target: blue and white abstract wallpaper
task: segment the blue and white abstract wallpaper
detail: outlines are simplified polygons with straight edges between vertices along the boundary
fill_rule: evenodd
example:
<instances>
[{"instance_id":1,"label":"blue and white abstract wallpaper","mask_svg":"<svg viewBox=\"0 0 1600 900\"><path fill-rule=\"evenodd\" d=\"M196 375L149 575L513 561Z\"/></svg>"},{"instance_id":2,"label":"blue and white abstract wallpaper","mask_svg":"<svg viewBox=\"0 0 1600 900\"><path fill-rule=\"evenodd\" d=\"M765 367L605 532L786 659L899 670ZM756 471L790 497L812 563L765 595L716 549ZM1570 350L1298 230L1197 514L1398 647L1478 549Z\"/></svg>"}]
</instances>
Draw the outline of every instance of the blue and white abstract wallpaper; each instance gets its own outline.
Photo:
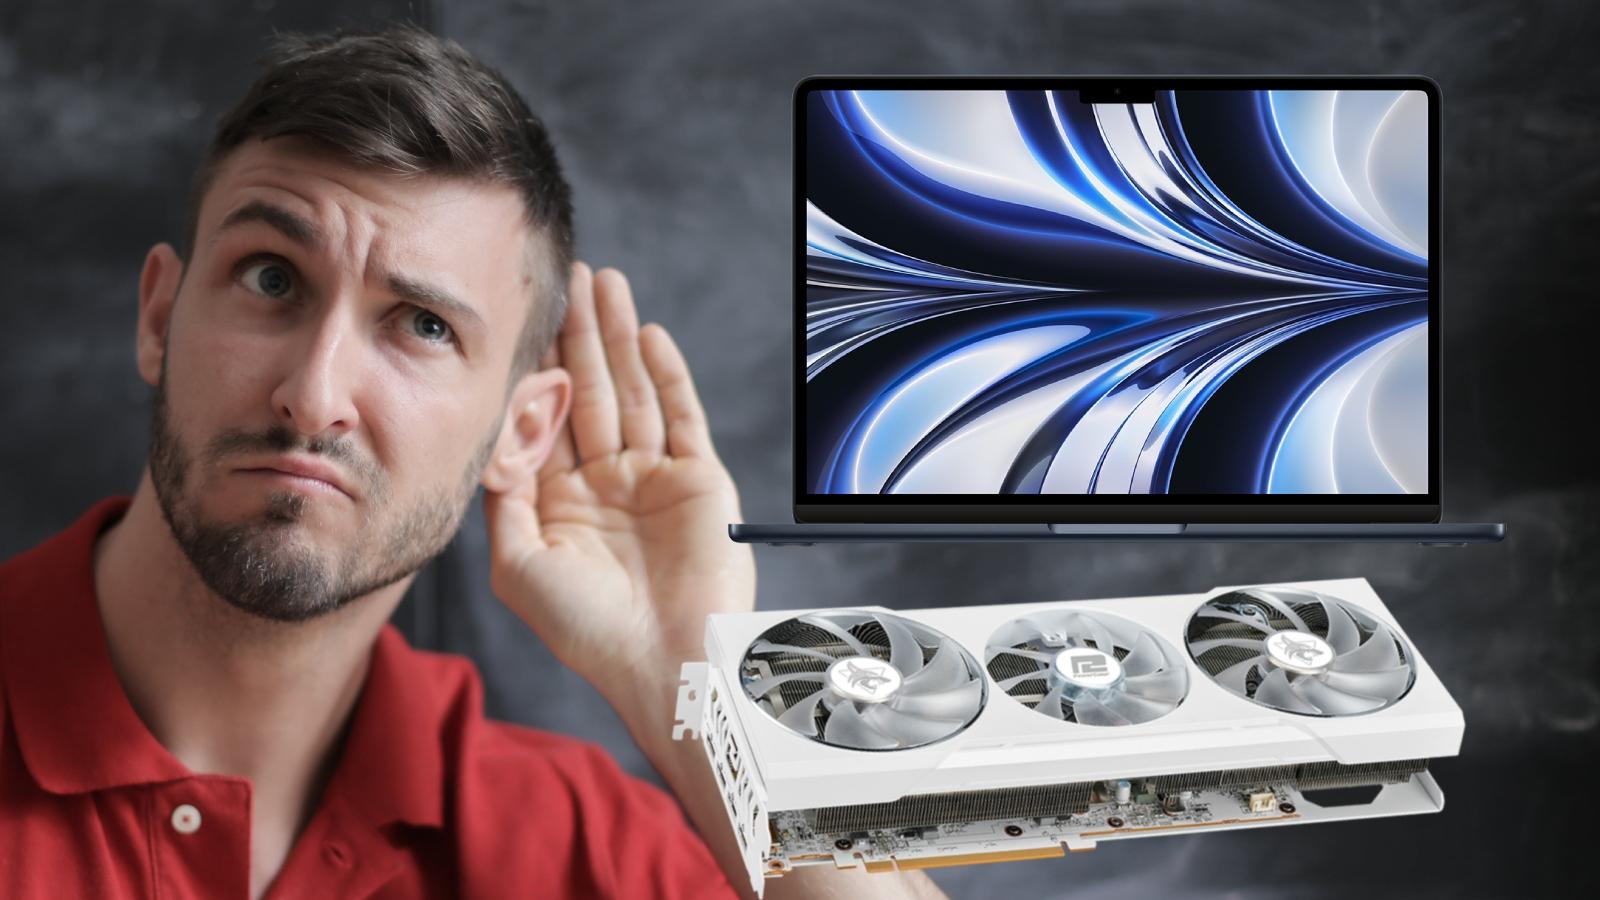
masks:
<instances>
[{"instance_id":1,"label":"blue and white abstract wallpaper","mask_svg":"<svg viewBox=\"0 0 1600 900\"><path fill-rule=\"evenodd\" d=\"M818 91L807 93L804 136L806 293L803 476L811 494L1426 494L1429 484L1429 114L1427 93L1415 90L1157 91L1152 104L1083 103L1075 91L918 90Z\"/></svg>"}]
</instances>

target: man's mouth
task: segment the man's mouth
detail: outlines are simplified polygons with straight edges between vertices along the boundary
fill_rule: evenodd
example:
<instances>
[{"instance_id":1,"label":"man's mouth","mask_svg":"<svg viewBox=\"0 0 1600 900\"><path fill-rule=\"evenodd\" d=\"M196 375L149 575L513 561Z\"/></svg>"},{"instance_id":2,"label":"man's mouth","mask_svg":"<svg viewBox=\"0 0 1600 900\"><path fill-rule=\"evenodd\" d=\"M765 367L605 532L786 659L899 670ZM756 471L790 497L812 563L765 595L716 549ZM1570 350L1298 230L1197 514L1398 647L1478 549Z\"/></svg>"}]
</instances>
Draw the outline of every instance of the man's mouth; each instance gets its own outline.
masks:
<instances>
[{"instance_id":1,"label":"man's mouth","mask_svg":"<svg viewBox=\"0 0 1600 900\"><path fill-rule=\"evenodd\" d=\"M304 456L281 455L253 461L252 465L240 467L234 471L240 474L269 478L308 492L319 492L354 500L355 496L338 470L320 461Z\"/></svg>"}]
</instances>

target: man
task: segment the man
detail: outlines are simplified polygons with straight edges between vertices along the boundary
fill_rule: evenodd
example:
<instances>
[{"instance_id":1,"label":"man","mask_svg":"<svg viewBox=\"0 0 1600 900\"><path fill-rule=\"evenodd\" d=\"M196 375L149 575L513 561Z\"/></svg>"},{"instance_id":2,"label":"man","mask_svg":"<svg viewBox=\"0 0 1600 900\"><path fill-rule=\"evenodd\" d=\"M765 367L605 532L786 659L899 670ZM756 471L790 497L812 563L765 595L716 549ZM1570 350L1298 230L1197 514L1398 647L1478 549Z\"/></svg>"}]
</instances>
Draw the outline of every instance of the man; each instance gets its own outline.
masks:
<instances>
[{"instance_id":1,"label":"man","mask_svg":"<svg viewBox=\"0 0 1600 900\"><path fill-rule=\"evenodd\" d=\"M454 46L411 28L375 34L280 39L251 91L224 119L197 173L183 251L162 243L148 253L140 280L136 351L139 374L155 388L149 462L132 497L101 501L68 530L0 567L0 897L724 896L749 890L702 751L669 738L679 665L699 654L706 613L752 608L754 561L723 532L740 511L681 354L660 326L639 326L627 279L574 262L569 191L544 130L505 80ZM418 569L450 541L478 485L484 486L494 592L609 700L711 844L710 853L661 791L624 775L594 746L482 718L478 676L464 660L411 650L387 622ZM773 883L769 896L939 896L926 877L806 870Z\"/></svg>"}]
</instances>

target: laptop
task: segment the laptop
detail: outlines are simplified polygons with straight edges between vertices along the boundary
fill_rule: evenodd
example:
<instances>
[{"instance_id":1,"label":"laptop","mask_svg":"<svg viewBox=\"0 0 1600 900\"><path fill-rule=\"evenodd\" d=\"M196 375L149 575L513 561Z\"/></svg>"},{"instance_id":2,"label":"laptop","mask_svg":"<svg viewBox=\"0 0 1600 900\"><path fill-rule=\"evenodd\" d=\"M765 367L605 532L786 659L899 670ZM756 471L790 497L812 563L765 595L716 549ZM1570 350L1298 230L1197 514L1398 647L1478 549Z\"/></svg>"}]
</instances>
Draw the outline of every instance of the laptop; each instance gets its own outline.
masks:
<instances>
[{"instance_id":1,"label":"laptop","mask_svg":"<svg viewBox=\"0 0 1600 900\"><path fill-rule=\"evenodd\" d=\"M784 545L829 541L1228 540L1412 541L1445 545L1501 540L1502 523L1441 523L1439 87L1426 77L846 77L810 77L795 88L793 383L794 523L730 525L733 540Z\"/></svg>"}]
</instances>

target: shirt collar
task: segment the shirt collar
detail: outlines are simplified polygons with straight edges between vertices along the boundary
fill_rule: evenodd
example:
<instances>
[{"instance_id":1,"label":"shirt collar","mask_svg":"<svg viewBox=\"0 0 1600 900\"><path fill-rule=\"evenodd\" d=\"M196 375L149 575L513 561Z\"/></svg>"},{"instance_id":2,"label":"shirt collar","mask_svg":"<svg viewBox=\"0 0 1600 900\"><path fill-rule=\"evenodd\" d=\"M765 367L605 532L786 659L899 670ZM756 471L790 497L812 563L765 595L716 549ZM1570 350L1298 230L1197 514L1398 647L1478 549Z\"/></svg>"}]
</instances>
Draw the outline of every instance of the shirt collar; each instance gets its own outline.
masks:
<instances>
[{"instance_id":1,"label":"shirt collar","mask_svg":"<svg viewBox=\"0 0 1600 900\"><path fill-rule=\"evenodd\" d=\"M99 614L93 576L93 552L97 537L124 514L132 498L124 496L100 500L70 527L0 567L0 672L24 762L41 788L54 793L77 793L196 777L155 739L133 708L113 668ZM451 700L394 627L386 624L376 641L364 687L355 707L344 747L324 798L339 797L376 826L396 821L435 827L442 825L445 764L441 735L452 708Z\"/></svg>"},{"instance_id":2,"label":"shirt collar","mask_svg":"<svg viewBox=\"0 0 1600 900\"><path fill-rule=\"evenodd\" d=\"M377 824L399 821L427 827L442 827L446 777L443 738L452 703L443 683L429 676L428 668L419 664L419 656L392 625L385 625L375 642L368 675L354 714L341 758L327 788L327 795L341 797L363 812L365 818Z\"/></svg>"}]
</instances>

